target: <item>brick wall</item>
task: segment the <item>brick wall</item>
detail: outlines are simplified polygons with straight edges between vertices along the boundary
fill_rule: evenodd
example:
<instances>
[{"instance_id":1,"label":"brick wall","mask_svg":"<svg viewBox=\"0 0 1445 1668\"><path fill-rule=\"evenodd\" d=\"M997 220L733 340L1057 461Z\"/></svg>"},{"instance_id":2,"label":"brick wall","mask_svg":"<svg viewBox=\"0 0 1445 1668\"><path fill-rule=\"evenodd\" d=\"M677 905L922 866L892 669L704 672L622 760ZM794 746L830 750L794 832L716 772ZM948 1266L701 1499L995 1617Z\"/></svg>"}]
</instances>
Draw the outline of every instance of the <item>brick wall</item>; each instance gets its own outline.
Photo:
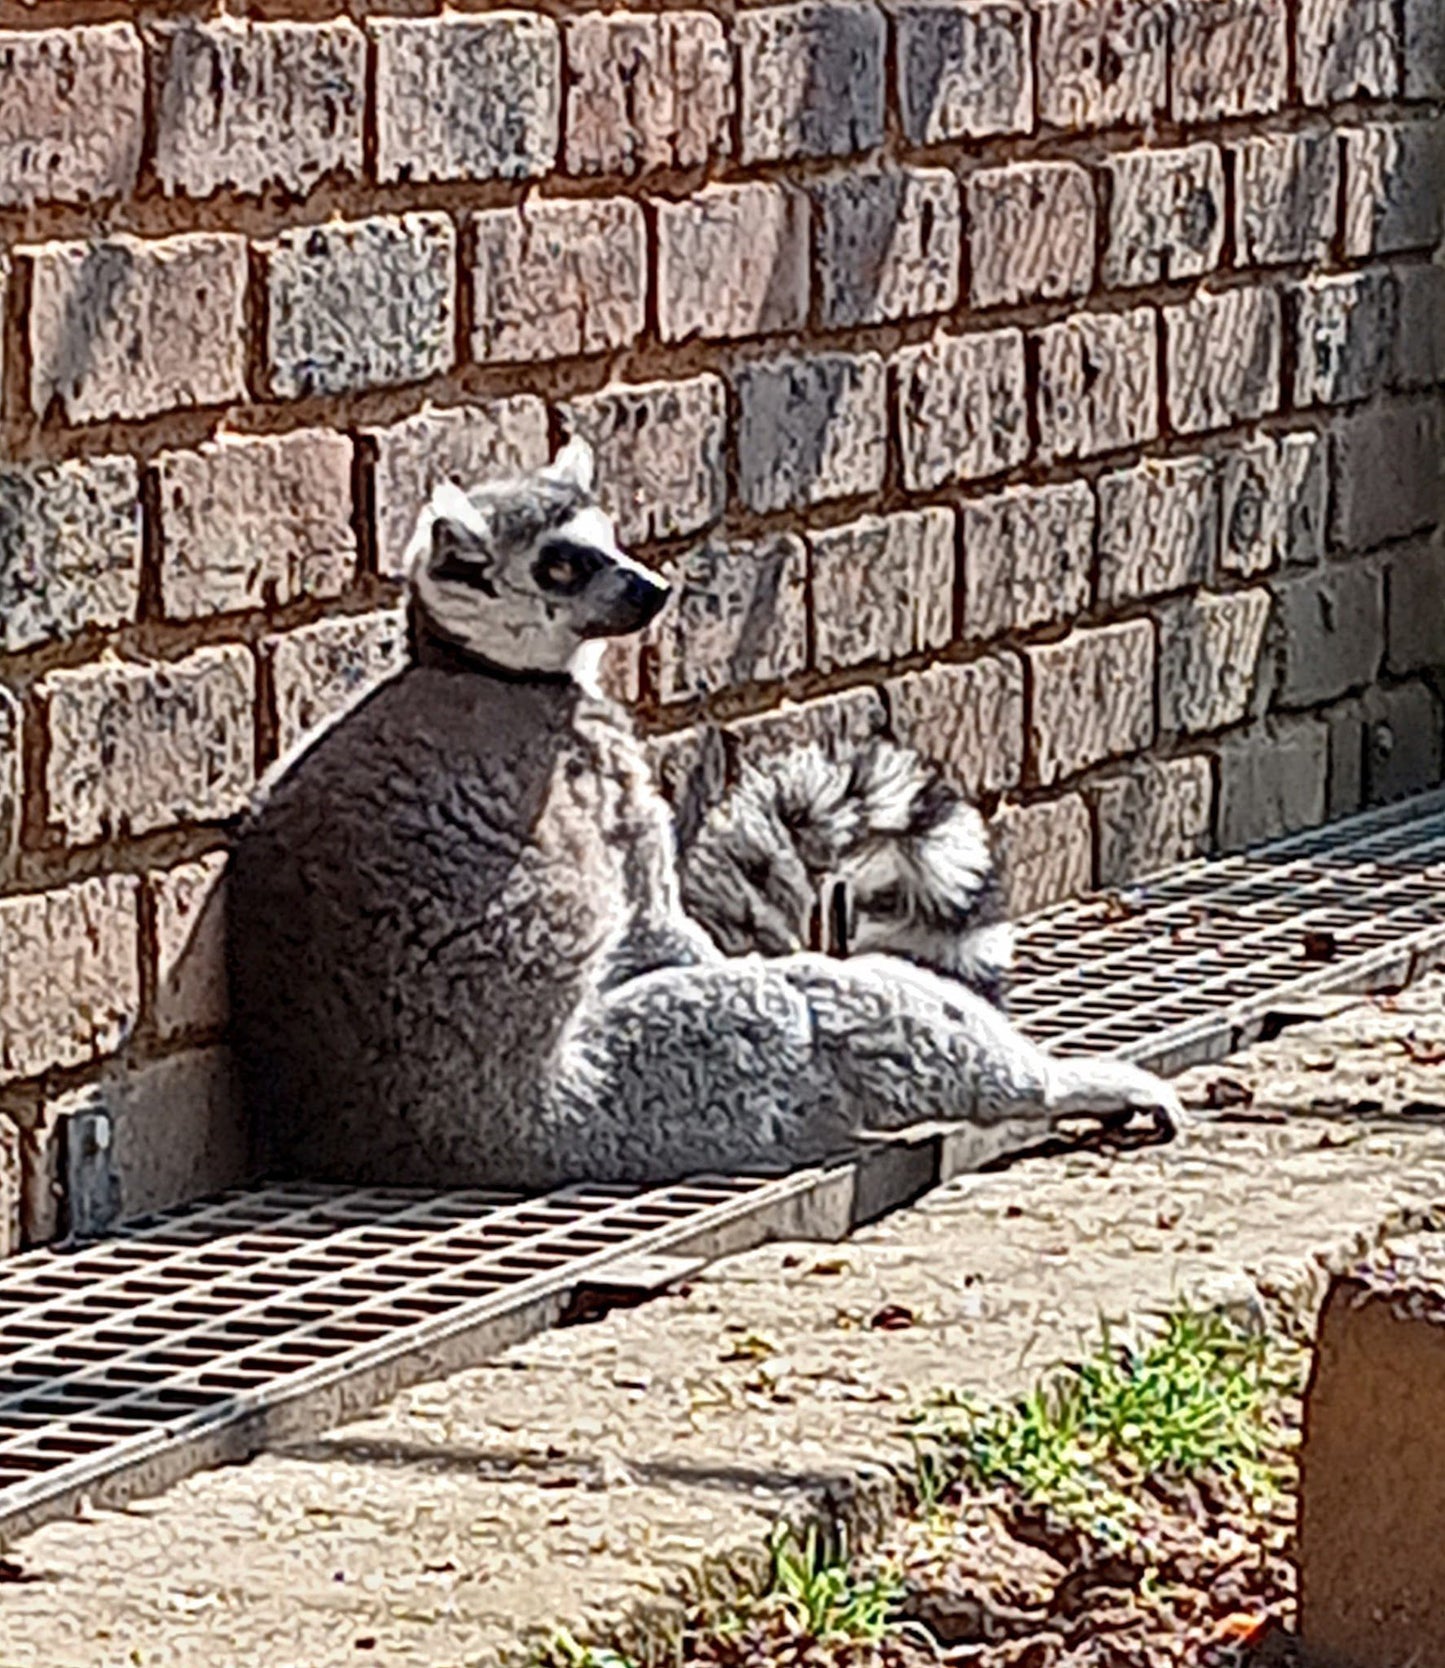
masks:
<instances>
[{"instance_id":1,"label":"brick wall","mask_svg":"<svg viewBox=\"0 0 1445 1668\"><path fill-rule=\"evenodd\" d=\"M589 435L625 535L690 582L654 641L610 669L640 708L681 815L693 818L739 758L807 734L891 731L938 754L1000 821L1020 905L1345 812L1440 778L1445 562L1441 541L1445 275L1440 265L1445 37L1438 0L830 0L743 9L476 11L420 16L418 0L331 16L312 0L255 0L245 21L186 1L68 0L63 9L0 1L0 1155L0 1244L63 1227L64 1116L104 1081L126 1207L161 1203L234 1176L242 1164L227 1104L215 904L227 824L259 770L397 657L398 554L430 479L534 464L569 430Z\"/></svg>"}]
</instances>

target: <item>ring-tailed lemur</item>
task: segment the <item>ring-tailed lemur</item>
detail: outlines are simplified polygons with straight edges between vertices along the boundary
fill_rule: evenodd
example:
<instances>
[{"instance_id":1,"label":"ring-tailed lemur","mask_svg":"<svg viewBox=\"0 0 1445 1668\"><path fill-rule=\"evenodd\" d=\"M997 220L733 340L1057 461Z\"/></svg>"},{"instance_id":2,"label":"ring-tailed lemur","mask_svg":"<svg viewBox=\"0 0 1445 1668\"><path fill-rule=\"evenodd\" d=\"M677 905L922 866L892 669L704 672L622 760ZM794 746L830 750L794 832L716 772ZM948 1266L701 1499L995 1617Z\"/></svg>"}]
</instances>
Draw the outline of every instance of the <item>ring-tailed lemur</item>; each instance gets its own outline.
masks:
<instances>
[{"instance_id":1,"label":"ring-tailed lemur","mask_svg":"<svg viewBox=\"0 0 1445 1668\"><path fill-rule=\"evenodd\" d=\"M228 893L231 988L241 1077L277 1170L384 1184L542 1189L581 1179L635 1182L814 1163L850 1147L856 1133L940 1120L1034 1119L1042 1133L1064 1117L1150 1114L1166 1132L1183 1116L1170 1086L1117 1059L1056 1059L1025 1038L984 998L911 962L882 955L726 957L682 909L670 817L625 716L580 678L601 639L639 631L666 602L666 586L618 550L612 526L591 497L591 453L574 441L540 474L467 492L443 486L420 517L409 559L415 662L367 695L261 791L234 850Z\"/></svg>"}]
</instances>

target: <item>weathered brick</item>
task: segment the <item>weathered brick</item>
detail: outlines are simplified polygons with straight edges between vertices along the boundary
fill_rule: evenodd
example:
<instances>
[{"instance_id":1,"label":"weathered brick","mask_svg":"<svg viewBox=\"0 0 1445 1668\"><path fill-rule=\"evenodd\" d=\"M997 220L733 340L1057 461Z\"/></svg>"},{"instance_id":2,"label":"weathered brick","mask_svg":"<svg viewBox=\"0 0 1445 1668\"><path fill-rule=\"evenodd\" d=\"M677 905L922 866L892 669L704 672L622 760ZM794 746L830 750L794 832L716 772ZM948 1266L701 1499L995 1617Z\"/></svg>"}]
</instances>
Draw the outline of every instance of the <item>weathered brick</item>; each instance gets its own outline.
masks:
<instances>
[{"instance_id":1,"label":"weathered brick","mask_svg":"<svg viewBox=\"0 0 1445 1668\"><path fill-rule=\"evenodd\" d=\"M1137 285L1199 275L1218 266L1224 238L1225 198L1223 162L1216 145L1198 144L1175 150L1147 150L1111 157L1105 165L1109 185L1108 240L1101 273L1108 287Z\"/></svg>"},{"instance_id":2,"label":"weathered brick","mask_svg":"<svg viewBox=\"0 0 1445 1668\"><path fill-rule=\"evenodd\" d=\"M958 138L1028 131L1032 128L1033 78L1027 10L1018 0L901 0L890 8L896 37L898 99L905 136L914 144L928 145Z\"/></svg>"},{"instance_id":3,"label":"weathered brick","mask_svg":"<svg viewBox=\"0 0 1445 1668\"><path fill-rule=\"evenodd\" d=\"M1196 754L1167 761L1142 761L1127 772L1097 784L1089 792L1097 824L1097 885L1110 888L1202 855L1209 847L1214 789L1210 759Z\"/></svg>"},{"instance_id":4,"label":"weathered brick","mask_svg":"<svg viewBox=\"0 0 1445 1668\"><path fill-rule=\"evenodd\" d=\"M1436 0L1404 0L1403 13L1404 41L1405 95L1410 99L1445 99L1445 11Z\"/></svg>"},{"instance_id":5,"label":"weathered brick","mask_svg":"<svg viewBox=\"0 0 1445 1668\"><path fill-rule=\"evenodd\" d=\"M344 436L325 430L305 430L274 438L227 435L197 451L162 453L156 460L161 592L164 611L170 618L187 618L340 593L355 571L357 551L351 520L351 444Z\"/></svg>"},{"instance_id":6,"label":"weathered brick","mask_svg":"<svg viewBox=\"0 0 1445 1668\"><path fill-rule=\"evenodd\" d=\"M1292 311L1295 339L1293 398L1296 406L1348 402L1364 398L1386 386L1394 366L1398 303L1393 277L1387 272L1373 271L1308 279L1292 291Z\"/></svg>"},{"instance_id":7,"label":"weathered brick","mask_svg":"<svg viewBox=\"0 0 1445 1668\"><path fill-rule=\"evenodd\" d=\"M617 523L620 537L632 541L671 538L698 531L719 517L725 499L724 454L726 420L724 386L715 376L705 375L685 381L609 387L560 407L568 432L582 434L595 449L601 502Z\"/></svg>"},{"instance_id":8,"label":"weathered brick","mask_svg":"<svg viewBox=\"0 0 1445 1668\"><path fill-rule=\"evenodd\" d=\"M97 241L46 244L26 251L32 282L29 328L31 408L43 418L55 407L66 422L83 423L115 418L141 418L174 408L219 404L245 397L245 302L247 259L245 240L231 235L197 234L150 242L119 234Z\"/></svg>"},{"instance_id":9,"label":"weathered brick","mask_svg":"<svg viewBox=\"0 0 1445 1668\"><path fill-rule=\"evenodd\" d=\"M1330 252L1338 213L1339 147L1333 131L1266 135L1244 139L1234 145L1236 262L1241 265L1319 262Z\"/></svg>"},{"instance_id":10,"label":"weathered brick","mask_svg":"<svg viewBox=\"0 0 1445 1668\"><path fill-rule=\"evenodd\" d=\"M283 757L405 663L405 621L401 610L385 610L364 615L335 617L263 640L262 652L269 663L274 702L278 754Z\"/></svg>"},{"instance_id":11,"label":"weathered brick","mask_svg":"<svg viewBox=\"0 0 1445 1668\"><path fill-rule=\"evenodd\" d=\"M959 336L937 334L926 344L901 350L894 359L904 484L911 490L929 490L958 480L987 478L1023 461L1029 450L1025 345L1021 332L1008 330Z\"/></svg>"},{"instance_id":12,"label":"weathered brick","mask_svg":"<svg viewBox=\"0 0 1445 1668\"><path fill-rule=\"evenodd\" d=\"M978 639L1068 619L1083 610L1090 597L1095 508L1088 483L1074 482L1055 486L1015 488L964 504L959 512L963 558L963 630L966 637Z\"/></svg>"},{"instance_id":13,"label":"weathered brick","mask_svg":"<svg viewBox=\"0 0 1445 1668\"><path fill-rule=\"evenodd\" d=\"M1339 564L1274 586L1281 629L1282 672L1275 699L1283 707L1312 707L1375 681L1386 644L1382 574L1375 565Z\"/></svg>"},{"instance_id":14,"label":"weathered brick","mask_svg":"<svg viewBox=\"0 0 1445 1668\"><path fill-rule=\"evenodd\" d=\"M952 637L954 580L956 564L954 515L950 509L932 508L883 516L865 516L852 524L811 534L815 665L820 672L892 659L946 646Z\"/></svg>"},{"instance_id":15,"label":"weathered brick","mask_svg":"<svg viewBox=\"0 0 1445 1668\"><path fill-rule=\"evenodd\" d=\"M90 628L115 626L135 617L141 580L142 530L137 467L130 458L105 457L54 464L0 465L0 650L11 652Z\"/></svg>"},{"instance_id":16,"label":"weathered brick","mask_svg":"<svg viewBox=\"0 0 1445 1668\"><path fill-rule=\"evenodd\" d=\"M1323 715L1328 727L1328 762L1326 782L1326 816L1331 820L1357 813L1365 805L1364 756L1366 744L1366 730L1360 700L1351 699L1330 707Z\"/></svg>"},{"instance_id":17,"label":"weathered brick","mask_svg":"<svg viewBox=\"0 0 1445 1668\"><path fill-rule=\"evenodd\" d=\"M1439 786L1445 763L1445 720L1440 701L1429 684L1417 680L1399 685L1371 688L1363 699L1368 725L1364 757L1364 797L1367 804L1382 804Z\"/></svg>"},{"instance_id":18,"label":"weathered brick","mask_svg":"<svg viewBox=\"0 0 1445 1668\"><path fill-rule=\"evenodd\" d=\"M341 393L420 380L451 368L454 360L455 227L445 215L422 213L292 229L265 246L267 307L266 360L271 392L282 399Z\"/></svg>"},{"instance_id":19,"label":"weathered brick","mask_svg":"<svg viewBox=\"0 0 1445 1668\"><path fill-rule=\"evenodd\" d=\"M1285 0L1184 0L1172 14L1170 115L1178 122L1206 121L1279 111L1288 95L1288 17Z\"/></svg>"},{"instance_id":20,"label":"weathered brick","mask_svg":"<svg viewBox=\"0 0 1445 1668\"><path fill-rule=\"evenodd\" d=\"M880 490L885 475L887 440L887 392L884 362L876 355L821 354L802 359L754 362L738 367L734 377L738 406L738 482L741 499L752 510L763 512Z\"/></svg>"},{"instance_id":21,"label":"weathered brick","mask_svg":"<svg viewBox=\"0 0 1445 1668\"><path fill-rule=\"evenodd\" d=\"M219 16L210 20L190 18L154 29L155 171L164 191L200 197L225 189L254 194L275 186L300 196L328 174L362 174L366 43L362 32L344 18L324 23L253 23Z\"/></svg>"},{"instance_id":22,"label":"weathered brick","mask_svg":"<svg viewBox=\"0 0 1445 1668\"><path fill-rule=\"evenodd\" d=\"M469 490L488 481L522 474L543 466L550 457L546 408L541 400L526 394L488 404L450 408L425 407L420 413L387 427L360 431L374 452L373 493L378 564L381 575L394 578L403 574L405 552L420 512L435 486L446 478Z\"/></svg>"},{"instance_id":23,"label":"weathered brick","mask_svg":"<svg viewBox=\"0 0 1445 1668\"><path fill-rule=\"evenodd\" d=\"M534 200L519 207L483 212L472 218L476 241L473 287L472 357L481 362L524 362L595 353L630 345L641 333L646 318L646 231L639 205L622 198L606 200Z\"/></svg>"},{"instance_id":24,"label":"weathered brick","mask_svg":"<svg viewBox=\"0 0 1445 1668\"><path fill-rule=\"evenodd\" d=\"M757 182L734 185L710 185L683 202L656 202L658 328L664 342L678 342L692 337L717 338L739 337L802 328L807 318L809 287L807 198L780 185Z\"/></svg>"},{"instance_id":25,"label":"weathered brick","mask_svg":"<svg viewBox=\"0 0 1445 1668\"><path fill-rule=\"evenodd\" d=\"M1345 198L1343 231L1345 255L1353 257L1436 246L1445 232L1445 196L1440 183L1445 176L1445 123L1438 121L1372 125L1344 131Z\"/></svg>"},{"instance_id":26,"label":"weathered brick","mask_svg":"<svg viewBox=\"0 0 1445 1668\"><path fill-rule=\"evenodd\" d=\"M741 158L745 163L806 157L836 157L870 149L883 141L885 22L875 6L855 0L804 0L800 3L740 10L733 26L739 54Z\"/></svg>"},{"instance_id":27,"label":"weathered brick","mask_svg":"<svg viewBox=\"0 0 1445 1668\"><path fill-rule=\"evenodd\" d=\"M1312 432L1289 434L1279 441L1280 474L1284 503L1282 556L1289 563L1312 563L1321 559L1325 551L1329 488L1329 455L1325 436Z\"/></svg>"},{"instance_id":28,"label":"weathered brick","mask_svg":"<svg viewBox=\"0 0 1445 1668\"><path fill-rule=\"evenodd\" d=\"M383 183L540 177L552 168L558 148L560 96L560 40L556 24L535 12L499 11L490 14L377 20L370 24L376 55L377 176Z\"/></svg>"},{"instance_id":29,"label":"weathered brick","mask_svg":"<svg viewBox=\"0 0 1445 1668\"><path fill-rule=\"evenodd\" d=\"M1026 649L1031 675L1029 742L1035 780L1046 786L1102 760L1136 752L1149 745L1155 734L1155 643L1153 626L1143 619L1074 632L1059 641Z\"/></svg>"},{"instance_id":30,"label":"weathered brick","mask_svg":"<svg viewBox=\"0 0 1445 1668\"><path fill-rule=\"evenodd\" d=\"M177 661L161 663L109 662L49 674L39 685L50 740L45 779L49 824L72 844L88 844L110 836L139 835L187 821L218 821L240 810L254 779L254 664L247 648L203 648Z\"/></svg>"},{"instance_id":31,"label":"weathered brick","mask_svg":"<svg viewBox=\"0 0 1445 1668\"><path fill-rule=\"evenodd\" d=\"M1280 445L1269 437L1260 437L1224 454L1219 460L1221 542L1220 565L1226 571L1247 577L1269 570L1283 556L1287 500Z\"/></svg>"},{"instance_id":32,"label":"weathered brick","mask_svg":"<svg viewBox=\"0 0 1445 1668\"><path fill-rule=\"evenodd\" d=\"M1219 540L1218 494L1213 463L1206 458L1149 460L1135 467L1100 476L1097 486L1099 501L1099 601L1108 607L1138 597L1164 594L1206 581L1211 574Z\"/></svg>"},{"instance_id":33,"label":"weathered brick","mask_svg":"<svg viewBox=\"0 0 1445 1668\"><path fill-rule=\"evenodd\" d=\"M1046 461L1094 455L1152 440L1158 433L1156 318L1151 308L1140 308L1122 314L1083 313L1037 331L1039 452Z\"/></svg>"},{"instance_id":34,"label":"weathered brick","mask_svg":"<svg viewBox=\"0 0 1445 1668\"><path fill-rule=\"evenodd\" d=\"M113 24L0 33L0 206L23 207L50 201L72 202L118 196L129 192L136 180L144 134L145 72L141 40L129 24Z\"/></svg>"},{"instance_id":35,"label":"weathered brick","mask_svg":"<svg viewBox=\"0 0 1445 1668\"><path fill-rule=\"evenodd\" d=\"M1159 685L1161 729L1165 732L1207 732L1238 723L1269 696L1261 681L1269 668L1264 649L1272 604L1269 590L1258 588L1221 595L1205 594L1162 608L1159 617Z\"/></svg>"},{"instance_id":36,"label":"weathered brick","mask_svg":"<svg viewBox=\"0 0 1445 1668\"><path fill-rule=\"evenodd\" d=\"M1365 411L1338 423L1333 432L1334 491L1331 526L1332 543L1346 550L1358 551L1436 524L1445 516L1445 425L1438 404L1421 404Z\"/></svg>"},{"instance_id":37,"label":"weathered brick","mask_svg":"<svg viewBox=\"0 0 1445 1668\"><path fill-rule=\"evenodd\" d=\"M998 851L1000 872L1009 915L1018 917L1087 891L1093 884L1094 860L1092 823L1084 800L1078 794L1067 794L1058 799L1026 806L1004 805L990 823Z\"/></svg>"},{"instance_id":38,"label":"weathered brick","mask_svg":"<svg viewBox=\"0 0 1445 1668\"><path fill-rule=\"evenodd\" d=\"M32 1077L48 1071L78 1066L115 1051L133 1030L138 1018L140 991L137 897L140 883L131 877L114 875L84 881L52 891L0 899L0 1082Z\"/></svg>"},{"instance_id":39,"label":"weathered brick","mask_svg":"<svg viewBox=\"0 0 1445 1668\"><path fill-rule=\"evenodd\" d=\"M1324 819L1328 749L1327 724L1308 716L1262 723L1241 736L1227 738L1219 745L1218 843L1227 852L1317 825Z\"/></svg>"},{"instance_id":40,"label":"weathered brick","mask_svg":"<svg viewBox=\"0 0 1445 1668\"><path fill-rule=\"evenodd\" d=\"M226 1022L228 1009L225 961L224 880L227 856L220 852L149 875L145 880L155 944L154 1021L159 1035L168 1041L189 1033L216 1030Z\"/></svg>"},{"instance_id":41,"label":"weathered brick","mask_svg":"<svg viewBox=\"0 0 1445 1668\"><path fill-rule=\"evenodd\" d=\"M902 168L844 175L815 185L813 192L821 322L831 328L877 323L952 309L958 298L961 233L958 182L951 171L939 169Z\"/></svg>"},{"instance_id":42,"label":"weathered brick","mask_svg":"<svg viewBox=\"0 0 1445 1668\"><path fill-rule=\"evenodd\" d=\"M658 686L662 701L688 700L744 685L774 683L807 669L807 553L799 537L785 534L753 542L728 544L710 541L692 549L677 573L677 597L659 623L655 648Z\"/></svg>"},{"instance_id":43,"label":"weathered brick","mask_svg":"<svg viewBox=\"0 0 1445 1668\"><path fill-rule=\"evenodd\" d=\"M658 15L619 12L589 14L566 23L567 79L565 165L574 174L634 174L656 169L697 167L726 152L733 103L731 55L721 21L707 12L675 12Z\"/></svg>"},{"instance_id":44,"label":"weathered brick","mask_svg":"<svg viewBox=\"0 0 1445 1668\"><path fill-rule=\"evenodd\" d=\"M1095 204L1091 177L1085 169L1069 162L1042 162L979 170L967 178L971 302L977 306L1086 294L1094 280Z\"/></svg>"},{"instance_id":45,"label":"weathered brick","mask_svg":"<svg viewBox=\"0 0 1445 1668\"><path fill-rule=\"evenodd\" d=\"M1432 264L1401 267L1394 274L1399 303L1399 316L1394 376L1398 386L1409 388L1433 386L1445 382L1445 267Z\"/></svg>"},{"instance_id":46,"label":"weathered brick","mask_svg":"<svg viewBox=\"0 0 1445 1668\"><path fill-rule=\"evenodd\" d=\"M1166 105L1168 8L1155 0L1041 0L1036 6L1038 37L1038 97L1040 117L1045 125L1062 129L1147 125Z\"/></svg>"},{"instance_id":47,"label":"weathered brick","mask_svg":"<svg viewBox=\"0 0 1445 1668\"><path fill-rule=\"evenodd\" d=\"M1308 105L1321 106L1356 98L1387 98L1397 94L1399 38L1394 0L1298 0L1296 26L1299 83L1303 100Z\"/></svg>"},{"instance_id":48,"label":"weathered brick","mask_svg":"<svg viewBox=\"0 0 1445 1668\"><path fill-rule=\"evenodd\" d=\"M885 686L893 733L901 744L916 748L945 768L964 793L973 796L996 793L1015 787L1021 781L1024 755L1024 673L1017 655L1001 653L966 664L939 664L889 680Z\"/></svg>"},{"instance_id":49,"label":"weathered brick","mask_svg":"<svg viewBox=\"0 0 1445 1668\"><path fill-rule=\"evenodd\" d=\"M1394 676L1445 667L1445 548L1438 544L1412 547L1392 558L1388 571L1388 617L1387 621L1388 669Z\"/></svg>"},{"instance_id":50,"label":"weathered brick","mask_svg":"<svg viewBox=\"0 0 1445 1668\"><path fill-rule=\"evenodd\" d=\"M13 1256L21 1250L24 1243L22 1236L23 1163L21 1132L17 1122L0 1111L0 1258Z\"/></svg>"},{"instance_id":51,"label":"weathered brick","mask_svg":"<svg viewBox=\"0 0 1445 1668\"><path fill-rule=\"evenodd\" d=\"M0 684L0 873L4 872L19 840L24 780L23 763L22 709L19 700Z\"/></svg>"},{"instance_id":52,"label":"weathered brick","mask_svg":"<svg viewBox=\"0 0 1445 1668\"><path fill-rule=\"evenodd\" d=\"M805 745L858 744L883 732L886 714L877 691L872 688L856 688L800 703L784 703L768 712L737 721L723 734L733 776L741 763L776 757Z\"/></svg>"},{"instance_id":53,"label":"weathered brick","mask_svg":"<svg viewBox=\"0 0 1445 1668\"><path fill-rule=\"evenodd\" d=\"M1237 288L1213 294L1201 292L1185 303L1164 308L1169 415L1176 430L1192 433L1257 418L1279 408L1283 329L1279 296L1271 289Z\"/></svg>"}]
</instances>

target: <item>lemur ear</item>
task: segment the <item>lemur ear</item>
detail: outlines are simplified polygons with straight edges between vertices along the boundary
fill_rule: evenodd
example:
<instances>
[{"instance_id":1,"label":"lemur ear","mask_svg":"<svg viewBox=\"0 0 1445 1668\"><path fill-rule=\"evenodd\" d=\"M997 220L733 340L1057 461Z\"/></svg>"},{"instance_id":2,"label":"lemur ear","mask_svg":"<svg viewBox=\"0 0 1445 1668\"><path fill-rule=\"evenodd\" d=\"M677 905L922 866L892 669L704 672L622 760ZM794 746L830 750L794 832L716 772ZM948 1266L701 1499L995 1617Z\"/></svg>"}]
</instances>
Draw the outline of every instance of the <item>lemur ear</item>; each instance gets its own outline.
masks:
<instances>
[{"instance_id":1,"label":"lemur ear","mask_svg":"<svg viewBox=\"0 0 1445 1668\"><path fill-rule=\"evenodd\" d=\"M571 484L584 492L591 492L595 477L595 458L591 447L585 439L579 435L571 438L558 452L552 461L542 472L550 478Z\"/></svg>"},{"instance_id":2,"label":"lemur ear","mask_svg":"<svg viewBox=\"0 0 1445 1668\"><path fill-rule=\"evenodd\" d=\"M444 480L434 491L430 505L429 567L433 577L459 581L494 595L487 577L492 567L490 542L486 519L458 487Z\"/></svg>"}]
</instances>

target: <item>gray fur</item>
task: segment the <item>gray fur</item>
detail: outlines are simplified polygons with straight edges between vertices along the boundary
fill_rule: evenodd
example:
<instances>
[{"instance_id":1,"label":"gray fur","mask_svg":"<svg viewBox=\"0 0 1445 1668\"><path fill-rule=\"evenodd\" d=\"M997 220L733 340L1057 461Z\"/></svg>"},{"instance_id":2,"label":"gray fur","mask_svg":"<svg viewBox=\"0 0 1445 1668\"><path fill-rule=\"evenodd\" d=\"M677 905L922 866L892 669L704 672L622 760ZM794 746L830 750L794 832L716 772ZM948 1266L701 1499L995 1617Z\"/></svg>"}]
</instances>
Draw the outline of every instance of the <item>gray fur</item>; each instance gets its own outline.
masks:
<instances>
[{"instance_id":1,"label":"gray fur","mask_svg":"<svg viewBox=\"0 0 1445 1668\"><path fill-rule=\"evenodd\" d=\"M1063 1117L1148 1112L1167 1130L1180 1115L1169 1086L1120 1061L1052 1059L973 992L908 962L882 956L726 958L682 909L669 817L624 715L551 664L571 620L574 652L602 631L635 628L638 597L608 560L571 607L549 618L548 661L535 677L503 670L496 645L519 642L506 620L499 639L469 597L456 614L426 575L450 550L422 518L412 571L418 659L332 726L262 794L234 853L229 893L231 993L242 1081L277 1171L379 1183L544 1189L582 1178L634 1182L814 1162L847 1147L858 1128L889 1129L935 1118L984 1121L1032 1115L1043 1132ZM506 521L491 518L474 555L509 580L513 614L530 568L515 549L485 544ZM528 498L531 482L488 491Z\"/></svg>"}]
</instances>

